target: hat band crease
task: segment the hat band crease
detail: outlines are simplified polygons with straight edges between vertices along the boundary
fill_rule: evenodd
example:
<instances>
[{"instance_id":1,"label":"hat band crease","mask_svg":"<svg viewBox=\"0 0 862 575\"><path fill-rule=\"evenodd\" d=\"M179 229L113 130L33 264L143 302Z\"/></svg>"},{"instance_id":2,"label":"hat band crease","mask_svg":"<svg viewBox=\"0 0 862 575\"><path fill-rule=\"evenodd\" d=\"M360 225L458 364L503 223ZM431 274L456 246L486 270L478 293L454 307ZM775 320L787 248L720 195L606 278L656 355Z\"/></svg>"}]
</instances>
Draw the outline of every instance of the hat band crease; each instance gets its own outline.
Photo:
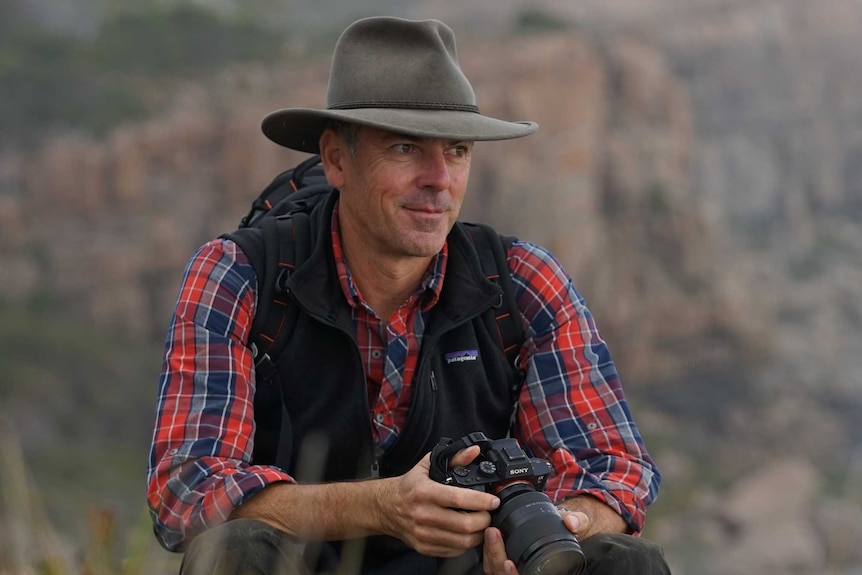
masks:
<instances>
[{"instance_id":1,"label":"hat band crease","mask_svg":"<svg viewBox=\"0 0 862 575\"><path fill-rule=\"evenodd\" d=\"M394 109L439 110L479 113L478 105L432 102L403 101L391 100L382 101L377 100L373 101L358 101L327 105L327 110L344 110L368 108Z\"/></svg>"}]
</instances>

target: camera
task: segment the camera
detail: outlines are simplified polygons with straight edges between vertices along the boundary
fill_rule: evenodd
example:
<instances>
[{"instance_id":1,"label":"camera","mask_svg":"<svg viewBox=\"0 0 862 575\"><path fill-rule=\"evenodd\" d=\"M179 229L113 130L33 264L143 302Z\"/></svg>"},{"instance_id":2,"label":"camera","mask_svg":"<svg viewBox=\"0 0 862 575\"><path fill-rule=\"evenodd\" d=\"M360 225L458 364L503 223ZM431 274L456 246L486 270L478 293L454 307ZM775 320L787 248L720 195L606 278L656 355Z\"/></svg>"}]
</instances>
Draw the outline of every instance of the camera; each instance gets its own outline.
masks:
<instances>
[{"instance_id":1,"label":"camera","mask_svg":"<svg viewBox=\"0 0 862 575\"><path fill-rule=\"evenodd\" d=\"M546 480L552 468L548 461L537 458L530 458L513 438L490 440L481 432L473 432L457 440L442 438L432 451L430 477L437 482L495 494L500 498L501 505L491 513L491 525L500 529L508 556L516 565L521 575L578 575L584 570L585 558L576 537L565 527L557 509L543 491ZM457 452L473 445L479 445L481 452L469 465L450 468L449 462Z\"/></svg>"}]
</instances>

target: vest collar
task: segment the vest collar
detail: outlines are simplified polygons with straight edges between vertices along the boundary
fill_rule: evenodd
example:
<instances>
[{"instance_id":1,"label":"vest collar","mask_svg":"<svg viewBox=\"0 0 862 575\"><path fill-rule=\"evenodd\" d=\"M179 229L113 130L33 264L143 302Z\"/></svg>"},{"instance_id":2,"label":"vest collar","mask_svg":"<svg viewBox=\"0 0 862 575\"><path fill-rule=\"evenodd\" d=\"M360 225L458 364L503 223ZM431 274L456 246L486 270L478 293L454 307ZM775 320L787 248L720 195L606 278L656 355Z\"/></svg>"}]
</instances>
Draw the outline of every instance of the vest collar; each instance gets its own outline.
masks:
<instances>
[{"instance_id":1,"label":"vest collar","mask_svg":"<svg viewBox=\"0 0 862 575\"><path fill-rule=\"evenodd\" d=\"M331 223L332 211L338 199L338 191L334 190L325 201L319 203L310 215L312 250L308 259L296 269L287 282L287 286L301 307L311 314L335 324L341 324L350 332L350 310L340 286L332 253L331 234ZM440 299L436 307L440 309L444 318L434 324L457 323L475 316L499 301L502 290L484 276L478 256L471 240L462 226L456 222L448 236L449 256Z\"/></svg>"}]
</instances>

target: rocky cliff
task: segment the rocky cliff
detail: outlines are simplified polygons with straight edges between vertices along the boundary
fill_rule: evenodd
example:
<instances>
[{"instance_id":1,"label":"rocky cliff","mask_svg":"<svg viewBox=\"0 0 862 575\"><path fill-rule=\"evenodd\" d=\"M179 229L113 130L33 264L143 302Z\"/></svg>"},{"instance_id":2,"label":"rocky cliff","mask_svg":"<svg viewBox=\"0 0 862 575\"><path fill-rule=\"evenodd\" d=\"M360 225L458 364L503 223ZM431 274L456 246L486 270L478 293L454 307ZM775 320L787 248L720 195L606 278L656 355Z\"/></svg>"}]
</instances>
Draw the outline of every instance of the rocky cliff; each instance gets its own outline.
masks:
<instances>
[{"instance_id":1,"label":"rocky cliff","mask_svg":"<svg viewBox=\"0 0 862 575\"><path fill-rule=\"evenodd\" d=\"M672 349L702 332L736 330L735 309L724 282L714 282L718 251L692 193L690 182L691 114L687 94L672 77L662 56L644 44L622 43L604 56L580 36L572 35L525 40L512 45L482 44L463 51L463 64L473 78L483 111L507 117L536 119L543 128L529 140L478 145L466 218L490 221L505 230L550 247L567 265L603 323L635 382L648 372L655 378L678 372L687 361ZM199 243L234 227L256 193L275 173L297 161L300 156L271 144L259 133L259 119L268 111L284 105L318 105L325 88L325 62L301 70L231 70L208 86L188 86L174 106L149 123L120 127L102 141L66 135L34 153L8 156L2 159L0 221L3 296L15 300L41 293L75 304L67 309L82 320L146 337L157 337L164 330L183 264Z\"/></svg>"}]
</instances>

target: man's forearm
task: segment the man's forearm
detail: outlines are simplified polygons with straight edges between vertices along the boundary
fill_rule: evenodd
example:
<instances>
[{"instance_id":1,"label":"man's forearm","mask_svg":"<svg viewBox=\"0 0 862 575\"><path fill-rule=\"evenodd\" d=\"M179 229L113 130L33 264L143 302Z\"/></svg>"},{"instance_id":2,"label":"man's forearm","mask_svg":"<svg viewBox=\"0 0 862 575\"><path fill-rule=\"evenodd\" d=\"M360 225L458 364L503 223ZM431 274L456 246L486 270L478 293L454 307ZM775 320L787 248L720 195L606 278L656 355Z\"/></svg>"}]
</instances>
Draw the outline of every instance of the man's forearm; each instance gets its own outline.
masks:
<instances>
[{"instance_id":1,"label":"man's forearm","mask_svg":"<svg viewBox=\"0 0 862 575\"><path fill-rule=\"evenodd\" d=\"M280 483L270 485L235 509L230 518L251 518L263 521L303 541L340 540L381 532L382 524L379 494L387 480L361 481L306 485L302 484Z\"/></svg>"}]
</instances>

